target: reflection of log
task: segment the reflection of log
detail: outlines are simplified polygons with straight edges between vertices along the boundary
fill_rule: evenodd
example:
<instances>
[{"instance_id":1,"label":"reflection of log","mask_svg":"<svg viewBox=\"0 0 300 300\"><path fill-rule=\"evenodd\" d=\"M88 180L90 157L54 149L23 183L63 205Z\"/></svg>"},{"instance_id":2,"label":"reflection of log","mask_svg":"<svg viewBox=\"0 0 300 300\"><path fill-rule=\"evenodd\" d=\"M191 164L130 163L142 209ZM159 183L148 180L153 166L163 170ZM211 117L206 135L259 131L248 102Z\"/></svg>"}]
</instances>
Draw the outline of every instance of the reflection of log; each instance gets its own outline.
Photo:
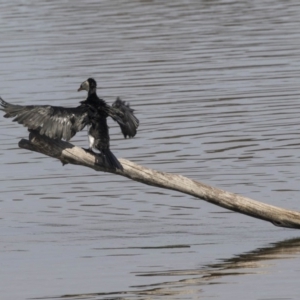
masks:
<instances>
[{"instance_id":1,"label":"reflection of log","mask_svg":"<svg viewBox=\"0 0 300 300\"><path fill-rule=\"evenodd\" d=\"M233 256L232 258L224 259L218 259L222 262L211 264L204 266L199 269L169 270L159 271L141 272L135 273L139 276L173 276L175 275L180 276L201 275L205 278L221 277L225 275L230 275L234 274L236 275L249 274L249 268L250 268L255 272L254 268L263 268L267 266L263 261L293 258L298 259L300 250L300 241L299 237L294 239L286 240L269 245L263 248L259 248L248 252ZM258 269L257 274L262 273L262 271ZM180 280L181 285L185 280ZM198 278L199 282L202 278ZM190 278L185 281L190 281ZM247 268L248 270L242 270ZM198 280L195 277L194 280ZM162 283L166 285L166 282Z\"/></svg>"},{"instance_id":2,"label":"reflection of log","mask_svg":"<svg viewBox=\"0 0 300 300\"><path fill-rule=\"evenodd\" d=\"M143 299L148 297L149 299L169 296L169 298L176 298L177 294L181 298L192 298L191 295L201 295L201 287L219 283L226 283L226 276L230 276L230 282L232 282L232 276L252 275L257 274L261 275L269 273L273 271L272 269L268 270L269 265L265 262L268 260L274 260L271 265L273 268L278 259L294 259L298 260L300 248L300 239L293 239L273 244L264 248L259 248L252 251L240 254L228 259L218 259L222 261L214 264L201 266L200 268L191 269L175 270L172 267L170 270L141 272L132 272L135 276L152 277L156 277L155 283L132 286L132 290L105 293L104 292L77 294L70 294L58 296L57 299L85 298L89 297L92 299L97 296L105 296L111 299ZM178 247L174 244L173 248ZM170 248L169 245L164 248ZM177 275L180 279L176 279ZM221 277L224 280L220 281ZM145 249L143 246L141 249Z\"/></svg>"},{"instance_id":3,"label":"reflection of log","mask_svg":"<svg viewBox=\"0 0 300 300\"><path fill-rule=\"evenodd\" d=\"M82 149L64 141L52 140L35 132L30 132L29 141L22 139L19 143L19 147L38 152L61 160L63 164L69 163L78 165L82 165L93 169L97 171L103 171L113 173L127 177L133 180L138 181L150 185L173 190L188 194L224 208L270 222L277 226L293 228L300 228L300 212L287 210L259 202L236 194L221 190L187 178L180 175L156 171L136 164L130 161L123 159L119 160L123 167L123 171L117 171L105 168L100 156L90 154Z\"/></svg>"}]
</instances>

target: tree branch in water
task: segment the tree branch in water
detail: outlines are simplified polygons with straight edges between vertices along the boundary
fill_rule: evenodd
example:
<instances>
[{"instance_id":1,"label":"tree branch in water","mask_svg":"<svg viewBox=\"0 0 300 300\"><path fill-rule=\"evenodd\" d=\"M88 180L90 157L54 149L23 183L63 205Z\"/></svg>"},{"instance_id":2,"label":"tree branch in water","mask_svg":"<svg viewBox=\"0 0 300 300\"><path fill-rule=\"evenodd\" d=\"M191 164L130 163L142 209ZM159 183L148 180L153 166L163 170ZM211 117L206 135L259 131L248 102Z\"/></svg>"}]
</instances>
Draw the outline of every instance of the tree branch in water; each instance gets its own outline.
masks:
<instances>
[{"instance_id":1,"label":"tree branch in water","mask_svg":"<svg viewBox=\"0 0 300 300\"><path fill-rule=\"evenodd\" d=\"M63 164L70 164L81 165L99 171L114 173L148 185L169 189L184 193L206 201L224 208L263 220L268 221L277 226L283 227L300 229L300 212L288 210L267 204L213 187L180 175L157 171L142 166L125 159L118 159L123 166L123 170L108 169L104 164L101 156L95 155L87 152L83 149L61 140L55 140L42 136L35 132L31 132L29 136L29 140L22 139L19 143L19 147L32 151L38 152L51 157L59 159Z\"/></svg>"}]
</instances>

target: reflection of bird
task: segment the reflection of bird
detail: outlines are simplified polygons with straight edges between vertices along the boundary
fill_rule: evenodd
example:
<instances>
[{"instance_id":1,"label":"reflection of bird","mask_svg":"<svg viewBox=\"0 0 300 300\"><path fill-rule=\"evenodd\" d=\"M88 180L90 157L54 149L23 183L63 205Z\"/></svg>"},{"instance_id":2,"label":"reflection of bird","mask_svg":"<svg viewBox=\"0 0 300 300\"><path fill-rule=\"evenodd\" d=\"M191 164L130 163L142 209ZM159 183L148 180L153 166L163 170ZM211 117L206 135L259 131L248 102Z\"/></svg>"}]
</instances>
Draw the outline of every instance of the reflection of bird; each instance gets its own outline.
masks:
<instances>
[{"instance_id":1,"label":"reflection of bird","mask_svg":"<svg viewBox=\"0 0 300 300\"><path fill-rule=\"evenodd\" d=\"M77 132L82 130L86 125L90 125L89 132L89 141L90 143L88 151L92 151L92 147L101 151L102 156L108 167L122 169L121 165L117 159L109 149L109 134L107 122L107 117L110 116L120 125L124 137L134 137L139 123L138 119L134 116L133 111L124 101L117 99L111 107L103 100L99 98L96 93L97 84L94 79L90 78L82 83L78 91L83 90L88 91L88 98L80 103L82 104L75 108L68 108L56 106L43 105L29 106L14 105L6 102L0 97L0 109L6 113L3 117L14 117L13 121L20 123L32 130L37 130L39 134L47 136L53 139L59 139L70 140Z\"/></svg>"}]
</instances>

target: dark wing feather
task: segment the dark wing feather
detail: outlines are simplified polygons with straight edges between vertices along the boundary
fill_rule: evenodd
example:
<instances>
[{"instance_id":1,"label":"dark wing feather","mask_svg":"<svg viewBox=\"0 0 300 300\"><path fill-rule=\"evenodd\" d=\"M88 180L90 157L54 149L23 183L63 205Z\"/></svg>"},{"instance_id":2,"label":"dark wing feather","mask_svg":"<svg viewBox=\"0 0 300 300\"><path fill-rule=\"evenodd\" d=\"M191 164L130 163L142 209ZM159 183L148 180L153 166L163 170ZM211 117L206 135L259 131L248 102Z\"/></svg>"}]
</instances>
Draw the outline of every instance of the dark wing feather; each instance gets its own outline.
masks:
<instances>
[{"instance_id":1,"label":"dark wing feather","mask_svg":"<svg viewBox=\"0 0 300 300\"><path fill-rule=\"evenodd\" d=\"M130 108L129 103L125 103L125 101L123 101L118 97L112 106L112 113L109 115L113 115L112 118L117 121L125 138L128 136L130 138L135 136L139 125L139 120L135 117L134 113L133 115L134 110Z\"/></svg>"},{"instance_id":2,"label":"dark wing feather","mask_svg":"<svg viewBox=\"0 0 300 300\"><path fill-rule=\"evenodd\" d=\"M70 140L77 132L82 130L89 122L88 113L88 109L84 105L74 108L68 108L53 106L28 106L14 105L6 102L0 97L0 109L4 111L5 113L4 117L9 118L14 117L13 121L17 122L32 130L37 130L41 135L45 135L54 139L59 139Z\"/></svg>"}]
</instances>

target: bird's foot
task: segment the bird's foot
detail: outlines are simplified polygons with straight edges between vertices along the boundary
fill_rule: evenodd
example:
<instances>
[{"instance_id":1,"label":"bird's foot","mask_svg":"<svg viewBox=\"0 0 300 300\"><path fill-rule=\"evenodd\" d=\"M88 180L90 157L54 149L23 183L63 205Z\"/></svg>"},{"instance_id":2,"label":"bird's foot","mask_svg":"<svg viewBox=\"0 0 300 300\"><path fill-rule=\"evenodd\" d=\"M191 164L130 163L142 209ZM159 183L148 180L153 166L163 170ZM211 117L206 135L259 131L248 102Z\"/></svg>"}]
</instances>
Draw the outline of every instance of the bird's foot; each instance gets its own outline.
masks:
<instances>
[{"instance_id":1,"label":"bird's foot","mask_svg":"<svg viewBox=\"0 0 300 300\"><path fill-rule=\"evenodd\" d=\"M83 148L85 151L91 154L97 154L91 149L93 148Z\"/></svg>"}]
</instances>

